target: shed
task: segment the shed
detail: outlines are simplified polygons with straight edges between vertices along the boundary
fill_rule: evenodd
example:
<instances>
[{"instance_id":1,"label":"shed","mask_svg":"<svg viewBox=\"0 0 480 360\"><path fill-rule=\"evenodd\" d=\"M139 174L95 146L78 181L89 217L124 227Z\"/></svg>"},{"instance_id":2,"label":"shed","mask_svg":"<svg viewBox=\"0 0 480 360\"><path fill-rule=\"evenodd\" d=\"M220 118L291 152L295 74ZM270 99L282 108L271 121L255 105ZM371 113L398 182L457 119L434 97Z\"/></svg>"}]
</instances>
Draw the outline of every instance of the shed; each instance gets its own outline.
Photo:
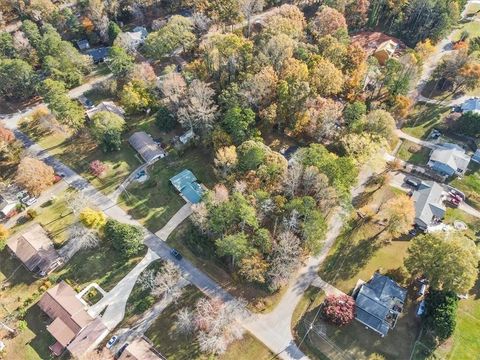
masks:
<instances>
[{"instance_id":1,"label":"shed","mask_svg":"<svg viewBox=\"0 0 480 360\"><path fill-rule=\"evenodd\" d=\"M179 136L179 141L183 144L187 144L190 140L194 138L195 134L191 128L190 130L189 130L183 134Z\"/></svg>"},{"instance_id":2,"label":"shed","mask_svg":"<svg viewBox=\"0 0 480 360\"><path fill-rule=\"evenodd\" d=\"M184 170L170 179L170 181L175 188L182 196L185 200L191 203L198 203L202 200L203 191L202 187L198 184L197 179L193 173L189 169L184 169Z\"/></svg>"},{"instance_id":3,"label":"shed","mask_svg":"<svg viewBox=\"0 0 480 360\"><path fill-rule=\"evenodd\" d=\"M77 40L76 43L78 48L82 51L90 49L90 45L88 40L87 39L83 39L81 40Z\"/></svg>"},{"instance_id":4,"label":"shed","mask_svg":"<svg viewBox=\"0 0 480 360\"><path fill-rule=\"evenodd\" d=\"M390 39L386 41L385 41L378 46L373 55L373 56L377 58L379 64L384 65L394 54L398 46L398 43Z\"/></svg>"},{"instance_id":5,"label":"shed","mask_svg":"<svg viewBox=\"0 0 480 360\"><path fill-rule=\"evenodd\" d=\"M36 223L26 230L11 237L7 242L7 246L12 253L24 264L27 269L40 275L40 276L44 276L52 271L62 263L61 257L59 256L46 232L40 224Z\"/></svg>"},{"instance_id":6,"label":"shed","mask_svg":"<svg viewBox=\"0 0 480 360\"><path fill-rule=\"evenodd\" d=\"M138 152L145 162L150 163L158 159L166 156L165 151L154 141L150 135L145 132L141 131L140 132L136 132L129 138L129 142L132 147Z\"/></svg>"},{"instance_id":7,"label":"shed","mask_svg":"<svg viewBox=\"0 0 480 360\"><path fill-rule=\"evenodd\" d=\"M153 360L164 359L164 357L159 354L150 343L144 337L136 339L126 347L119 359L120 360Z\"/></svg>"}]
</instances>

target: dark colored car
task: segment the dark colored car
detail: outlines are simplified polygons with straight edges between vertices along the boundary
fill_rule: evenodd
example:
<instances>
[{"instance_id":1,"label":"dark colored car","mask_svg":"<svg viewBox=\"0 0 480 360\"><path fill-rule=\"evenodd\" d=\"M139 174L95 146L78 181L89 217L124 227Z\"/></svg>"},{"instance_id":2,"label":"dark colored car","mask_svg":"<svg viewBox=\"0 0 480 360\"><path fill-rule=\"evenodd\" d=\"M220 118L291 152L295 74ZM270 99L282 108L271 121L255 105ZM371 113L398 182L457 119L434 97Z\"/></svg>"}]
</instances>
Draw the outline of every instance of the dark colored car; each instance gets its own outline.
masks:
<instances>
[{"instance_id":1,"label":"dark colored car","mask_svg":"<svg viewBox=\"0 0 480 360\"><path fill-rule=\"evenodd\" d=\"M405 183L417 189L420 186L421 182L420 180L414 178L408 177L405 179Z\"/></svg>"},{"instance_id":2,"label":"dark colored car","mask_svg":"<svg viewBox=\"0 0 480 360\"><path fill-rule=\"evenodd\" d=\"M177 251L179 250L173 249L172 248L170 252L172 256L178 260L181 260L182 259L182 255Z\"/></svg>"}]
</instances>

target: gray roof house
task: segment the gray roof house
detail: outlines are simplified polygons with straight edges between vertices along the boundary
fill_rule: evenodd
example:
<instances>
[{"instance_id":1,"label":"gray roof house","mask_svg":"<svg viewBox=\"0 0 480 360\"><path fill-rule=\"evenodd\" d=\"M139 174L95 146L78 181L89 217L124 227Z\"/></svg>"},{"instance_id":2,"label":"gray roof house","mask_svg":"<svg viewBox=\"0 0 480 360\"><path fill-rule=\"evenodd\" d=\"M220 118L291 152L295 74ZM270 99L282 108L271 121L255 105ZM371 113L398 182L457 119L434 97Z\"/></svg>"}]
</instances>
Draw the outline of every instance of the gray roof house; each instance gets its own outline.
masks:
<instances>
[{"instance_id":1,"label":"gray roof house","mask_svg":"<svg viewBox=\"0 0 480 360\"><path fill-rule=\"evenodd\" d=\"M473 112L479 114L480 114L480 98L476 97L466 100L461 106L462 113L463 112Z\"/></svg>"},{"instance_id":2,"label":"gray roof house","mask_svg":"<svg viewBox=\"0 0 480 360\"><path fill-rule=\"evenodd\" d=\"M77 40L76 43L78 48L82 51L90 49L90 45L88 40L87 39L83 39L81 40Z\"/></svg>"},{"instance_id":3,"label":"gray roof house","mask_svg":"<svg viewBox=\"0 0 480 360\"><path fill-rule=\"evenodd\" d=\"M111 112L123 118L125 114L125 112L121 107L117 106L114 102L110 101L104 101L99 104L93 108L87 111L86 113L89 119L93 119L92 118L96 113L104 111Z\"/></svg>"},{"instance_id":4,"label":"gray roof house","mask_svg":"<svg viewBox=\"0 0 480 360\"><path fill-rule=\"evenodd\" d=\"M475 151L475 152L472 156L471 160L477 162L475 163L480 163L480 148Z\"/></svg>"},{"instance_id":5,"label":"gray roof house","mask_svg":"<svg viewBox=\"0 0 480 360\"><path fill-rule=\"evenodd\" d=\"M414 192L413 196L415 211L415 223L421 230L426 230L431 226L438 224L444 217L446 210L443 202L444 198L444 188L439 184L432 181L422 182L418 189Z\"/></svg>"},{"instance_id":6,"label":"gray roof house","mask_svg":"<svg viewBox=\"0 0 480 360\"><path fill-rule=\"evenodd\" d=\"M395 327L398 317L402 311L407 294L407 290L398 285L397 283L388 277L380 274L376 272L370 280L366 283L362 284L355 298L356 314L356 320L376 332L383 337L387 334L389 330Z\"/></svg>"},{"instance_id":7,"label":"gray roof house","mask_svg":"<svg viewBox=\"0 0 480 360\"><path fill-rule=\"evenodd\" d=\"M104 61L108 56L110 51L110 47L101 47L97 48L89 49L85 51L85 55L87 55L91 57L94 64L97 64Z\"/></svg>"},{"instance_id":8,"label":"gray roof house","mask_svg":"<svg viewBox=\"0 0 480 360\"><path fill-rule=\"evenodd\" d=\"M129 138L129 142L132 147L138 152L145 162L149 163L153 162L158 159L166 156L165 151L154 141L150 135L145 132L141 131L140 132L136 132Z\"/></svg>"},{"instance_id":9,"label":"gray roof house","mask_svg":"<svg viewBox=\"0 0 480 360\"><path fill-rule=\"evenodd\" d=\"M6 216L8 216L10 212L15 209L18 203L17 199L13 196L9 194L5 193L0 195L0 218Z\"/></svg>"},{"instance_id":10,"label":"gray roof house","mask_svg":"<svg viewBox=\"0 0 480 360\"><path fill-rule=\"evenodd\" d=\"M470 157L466 154L464 149L455 144L445 143L432 151L427 166L436 172L443 176L447 176L460 175L464 174L470 161Z\"/></svg>"}]
</instances>

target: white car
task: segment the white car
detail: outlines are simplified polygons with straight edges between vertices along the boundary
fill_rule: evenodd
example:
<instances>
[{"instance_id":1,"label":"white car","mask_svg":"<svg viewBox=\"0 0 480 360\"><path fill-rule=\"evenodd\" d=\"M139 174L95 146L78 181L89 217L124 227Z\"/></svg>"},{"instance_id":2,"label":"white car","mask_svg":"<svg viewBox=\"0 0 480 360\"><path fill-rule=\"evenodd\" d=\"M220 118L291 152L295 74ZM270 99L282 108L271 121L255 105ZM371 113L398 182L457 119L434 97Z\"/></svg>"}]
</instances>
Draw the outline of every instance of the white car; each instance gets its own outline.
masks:
<instances>
[{"instance_id":1,"label":"white car","mask_svg":"<svg viewBox=\"0 0 480 360\"><path fill-rule=\"evenodd\" d=\"M31 197L29 197L22 199L22 201L25 205L30 206L37 202L37 198L33 196Z\"/></svg>"},{"instance_id":2,"label":"white car","mask_svg":"<svg viewBox=\"0 0 480 360\"><path fill-rule=\"evenodd\" d=\"M118 340L118 337L116 336L114 336L107 342L106 347L108 349L112 348Z\"/></svg>"}]
</instances>

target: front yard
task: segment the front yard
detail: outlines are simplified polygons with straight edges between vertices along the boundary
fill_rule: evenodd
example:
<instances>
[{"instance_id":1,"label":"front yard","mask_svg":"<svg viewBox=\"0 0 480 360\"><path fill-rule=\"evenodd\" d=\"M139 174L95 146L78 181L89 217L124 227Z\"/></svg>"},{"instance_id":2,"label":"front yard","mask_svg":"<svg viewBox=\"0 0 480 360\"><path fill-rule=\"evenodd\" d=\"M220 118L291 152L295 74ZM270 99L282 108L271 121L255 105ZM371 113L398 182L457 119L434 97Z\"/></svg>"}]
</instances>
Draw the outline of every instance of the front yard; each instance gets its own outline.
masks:
<instances>
[{"instance_id":1,"label":"front yard","mask_svg":"<svg viewBox=\"0 0 480 360\"><path fill-rule=\"evenodd\" d=\"M466 196L466 200L469 204L477 209L480 209L480 166L474 162L470 162L468 171L467 171L466 175L461 178L458 178L451 182L451 185L460 190L464 192Z\"/></svg>"},{"instance_id":2,"label":"front yard","mask_svg":"<svg viewBox=\"0 0 480 360\"><path fill-rule=\"evenodd\" d=\"M147 330L146 335L153 343L159 352L164 356L170 360L203 360L212 359L212 357L200 352L199 345L194 336L186 336L176 333L174 324L178 311L185 307L193 307L196 302L204 295L192 285L188 285L181 296L177 303L173 303L166 308L152 326ZM221 360L264 360L271 359L273 354L259 341L247 332L243 339L235 342L230 345L225 353L215 358Z\"/></svg>"},{"instance_id":3,"label":"front yard","mask_svg":"<svg viewBox=\"0 0 480 360\"><path fill-rule=\"evenodd\" d=\"M171 154L165 158L158 161L148 169L149 180L142 184L135 183L128 187L121 197L120 206L126 210L132 217L138 220L151 231L155 232L162 228L175 213L182 207L185 202L169 182L169 179L184 169L190 169L197 178L199 182L209 188L213 186L215 182L215 177L212 166L213 160L208 152L203 151L199 148L186 149L185 153L176 156Z\"/></svg>"},{"instance_id":4,"label":"front yard","mask_svg":"<svg viewBox=\"0 0 480 360\"><path fill-rule=\"evenodd\" d=\"M407 140L403 140L398 150L397 155L400 159L412 164L420 166L425 166L428 162L430 155L431 149L418 145Z\"/></svg>"},{"instance_id":5,"label":"front yard","mask_svg":"<svg viewBox=\"0 0 480 360\"><path fill-rule=\"evenodd\" d=\"M418 102L414 107L405 125L402 130L406 133L420 139L425 139L431 131L432 129L441 125L443 118L450 112L450 107Z\"/></svg>"}]
</instances>

